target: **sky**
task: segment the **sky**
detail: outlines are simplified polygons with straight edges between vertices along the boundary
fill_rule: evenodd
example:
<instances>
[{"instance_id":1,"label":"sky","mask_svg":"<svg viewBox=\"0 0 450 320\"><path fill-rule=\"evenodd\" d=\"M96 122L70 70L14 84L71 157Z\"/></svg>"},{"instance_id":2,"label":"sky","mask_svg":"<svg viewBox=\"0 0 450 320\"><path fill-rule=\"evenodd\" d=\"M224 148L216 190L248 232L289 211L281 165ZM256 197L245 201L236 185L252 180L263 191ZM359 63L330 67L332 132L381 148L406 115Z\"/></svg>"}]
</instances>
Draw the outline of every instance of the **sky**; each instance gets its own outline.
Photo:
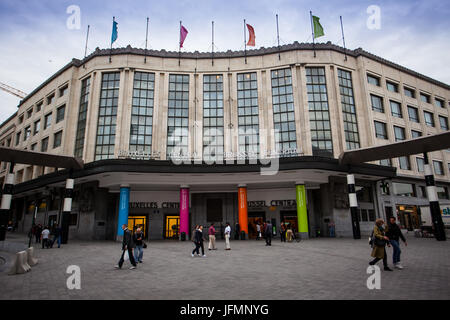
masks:
<instances>
[{"instance_id":1,"label":"sky","mask_svg":"<svg viewBox=\"0 0 450 320\"><path fill-rule=\"evenodd\" d=\"M149 17L149 48L157 50L178 51L180 20L189 32L182 51L211 51L211 21L214 21L215 37L215 51L244 50L244 20L254 27L256 35L256 48L277 46L276 17L278 13L281 45L295 42L312 42L309 10L319 17L325 33L317 42L330 42L343 46L339 16L343 17L346 47L350 49L362 48L369 52L450 85L450 0L395 0L371 1L362 0L316 1L298 0L150 0L69 1L61 0L0 0L0 82L28 93L32 91L74 58L82 59L84 55L87 29L90 25L88 55L97 47L109 49L113 15L118 23L118 38L113 47L145 47L146 18ZM0 90L0 124L16 111L21 99ZM373 21L373 12L367 9L375 5L380 9L379 29L368 23ZM74 10L68 10L77 5L80 15L74 15ZM75 17L79 17L79 26Z\"/></svg>"}]
</instances>

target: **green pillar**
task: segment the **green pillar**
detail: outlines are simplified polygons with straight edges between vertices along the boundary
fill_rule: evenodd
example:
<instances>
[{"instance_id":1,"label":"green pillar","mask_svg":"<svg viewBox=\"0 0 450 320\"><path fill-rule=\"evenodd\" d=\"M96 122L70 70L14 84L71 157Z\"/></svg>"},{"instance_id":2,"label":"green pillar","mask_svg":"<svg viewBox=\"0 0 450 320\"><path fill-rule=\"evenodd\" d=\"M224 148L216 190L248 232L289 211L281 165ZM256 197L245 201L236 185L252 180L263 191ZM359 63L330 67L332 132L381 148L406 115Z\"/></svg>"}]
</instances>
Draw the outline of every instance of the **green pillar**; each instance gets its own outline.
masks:
<instances>
[{"instance_id":1,"label":"green pillar","mask_svg":"<svg viewBox=\"0 0 450 320\"><path fill-rule=\"evenodd\" d=\"M308 222L307 210L306 195L306 190L305 185L300 184L296 184L296 198L297 206L298 228L299 228L298 232L300 232L302 237L309 237Z\"/></svg>"}]
</instances>

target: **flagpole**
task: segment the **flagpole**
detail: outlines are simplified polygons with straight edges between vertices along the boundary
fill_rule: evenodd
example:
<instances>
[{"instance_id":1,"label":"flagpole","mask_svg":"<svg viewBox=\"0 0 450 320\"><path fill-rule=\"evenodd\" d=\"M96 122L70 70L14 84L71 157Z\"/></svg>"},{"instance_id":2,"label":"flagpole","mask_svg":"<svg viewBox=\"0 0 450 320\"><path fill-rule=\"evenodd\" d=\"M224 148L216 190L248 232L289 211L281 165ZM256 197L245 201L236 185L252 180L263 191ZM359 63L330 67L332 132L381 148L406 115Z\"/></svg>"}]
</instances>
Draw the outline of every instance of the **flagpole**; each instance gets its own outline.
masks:
<instances>
[{"instance_id":1,"label":"flagpole","mask_svg":"<svg viewBox=\"0 0 450 320\"><path fill-rule=\"evenodd\" d=\"M314 54L314 58L316 57L315 44L315 38L314 31L313 22L312 11L310 11L311 26L312 32L313 46Z\"/></svg>"},{"instance_id":2,"label":"flagpole","mask_svg":"<svg viewBox=\"0 0 450 320\"><path fill-rule=\"evenodd\" d=\"M145 49L145 54L144 63L146 63L147 54L148 38L148 31L149 21L149 17L147 17L146 33Z\"/></svg>"},{"instance_id":3,"label":"flagpole","mask_svg":"<svg viewBox=\"0 0 450 320\"><path fill-rule=\"evenodd\" d=\"M212 21L212 66L214 66L214 21Z\"/></svg>"},{"instance_id":4,"label":"flagpole","mask_svg":"<svg viewBox=\"0 0 450 320\"><path fill-rule=\"evenodd\" d=\"M246 36L246 21L244 18L244 43L245 47L244 52L245 60L245 64L247 64L246 49L247 45Z\"/></svg>"},{"instance_id":5,"label":"flagpole","mask_svg":"<svg viewBox=\"0 0 450 320\"><path fill-rule=\"evenodd\" d=\"M88 25L87 32L86 40L85 51L84 58L86 58L87 54L88 41L89 35L90 25Z\"/></svg>"},{"instance_id":6,"label":"flagpole","mask_svg":"<svg viewBox=\"0 0 450 320\"><path fill-rule=\"evenodd\" d=\"M180 21L180 30L179 34L180 32L179 37L179 67L181 63L181 33L182 21Z\"/></svg>"},{"instance_id":7,"label":"flagpole","mask_svg":"<svg viewBox=\"0 0 450 320\"><path fill-rule=\"evenodd\" d=\"M280 45L279 30L278 18L278 14L276 14L276 20L277 30L277 34L278 50L278 55L280 61L281 59L280 50L281 52Z\"/></svg>"},{"instance_id":8,"label":"flagpole","mask_svg":"<svg viewBox=\"0 0 450 320\"><path fill-rule=\"evenodd\" d=\"M111 38L110 54L109 59L110 64L112 62L111 58L112 54L112 48L113 42ZM113 28L114 26L115 18L113 15Z\"/></svg>"},{"instance_id":9,"label":"flagpole","mask_svg":"<svg viewBox=\"0 0 450 320\"><path fill-rule=\"evenodd\" d=\"M345 57L345 61L347 61L347 57L346 48L345 39L344 32L343 23L342 16L340 16L341 27L342 35L344 49Z\"/></svg>"}]
</instances>

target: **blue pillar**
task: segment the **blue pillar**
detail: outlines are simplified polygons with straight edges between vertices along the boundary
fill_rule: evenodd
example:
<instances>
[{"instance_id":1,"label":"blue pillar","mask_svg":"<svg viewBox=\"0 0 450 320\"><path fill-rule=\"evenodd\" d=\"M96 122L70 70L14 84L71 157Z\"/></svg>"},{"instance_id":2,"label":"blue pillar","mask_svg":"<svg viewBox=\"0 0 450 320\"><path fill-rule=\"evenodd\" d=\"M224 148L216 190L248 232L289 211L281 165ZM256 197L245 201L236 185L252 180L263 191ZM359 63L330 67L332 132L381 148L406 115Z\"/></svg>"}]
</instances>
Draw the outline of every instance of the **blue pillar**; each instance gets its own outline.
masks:
<instances>
[{"instance_id":1,"label":"blue pillar","mask_svg":"<svg viewBox=\"0 0 450 320\"><path fill-rule=\"evenodd\" d=\"M124 233L122 229L122 224L128 225L129 204L130 192L130 187L128 186L121 186L120 189L119 211L118 216L118 222L117 235L118 237L122 237Z\"/></svg>"}]
</instances>

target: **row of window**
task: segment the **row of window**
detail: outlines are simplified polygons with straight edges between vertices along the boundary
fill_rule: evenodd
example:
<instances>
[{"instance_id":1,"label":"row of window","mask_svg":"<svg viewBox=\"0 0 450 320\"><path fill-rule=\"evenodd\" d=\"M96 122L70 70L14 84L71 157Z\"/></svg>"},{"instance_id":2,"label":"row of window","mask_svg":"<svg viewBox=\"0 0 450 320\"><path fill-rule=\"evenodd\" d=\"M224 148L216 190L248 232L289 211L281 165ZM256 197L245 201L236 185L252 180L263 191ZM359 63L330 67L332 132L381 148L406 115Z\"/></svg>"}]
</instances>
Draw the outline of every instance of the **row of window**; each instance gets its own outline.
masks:
<instances>
[{"instance_id":1,"label":"row of window","mask_svg":"<svg viewBox=\"0 0 450 320\"><path fill-rule=\"evenodd\" d=\"M410 197L427 198L426 188L425 186L412 184L408 183L392 182L392 191L395 196ZM448 187L436 186L436 190L438 198L444 200L449 199ZM384 195L391 195L391 187L388 183L381 186L381 193Z\"/></svg>"},{"instance_id":2,"label":"row of window","mask_svg":"<svg viewBox=\"0 0 450 320\"><path fill-rule=\"evenodd\" d=\"M375 120L374 122L375 134L376 138L387 140L389 140L389 137L386 123L379 121ZM407 140L405 128L398 126L394 125L393 127L394 131L394 137L396 142L401 141ZM413 139L421 137L423 135L421 131L413 130L411 130L411 138Z\"/></svg>"},{"instance_id":3,"label":"row of window","mask_svg":"<svg viewBox=\"0 0 450 320\"><path fill-rule=\"evenodd\" d=\"M33 111L36 113L40 112L45 101L41 100L33 107L30 107L26 112L26 119L28 119L32 117L33 113ZM67 84L58 89L59 95L59 97L62 97L66 95L68 91L68 86ZM56 96L54 92L52 93L46 97L46 105L51 105L54 101ZM24 123L23 122L24 118L24 114L23 114L18 117L18 124Z\"/></svg>"},{"instance_id":4,"label":"row of window","mask_svg":"<svg viewBox=\"0 0 450 320\"><path fill-rule=\"evenodd\" d=\"M409 156L398 157L399 164L399 168L403 170L412 170L411 164ZM433 160L433 164L434 172L437 175L445 175L443 162L438 160ZM425 163L423 158L417 157L416 156L416 160L417 168L418 172L424 172L424 167ZM390 159L380 160L380 165L387 166L392 166L392 160ZM450 171L450 162L448 165L449 173Z\"/></svg>"},{"instance_id":5,"label":"row of window","mask_svg":"<svg viewBox=\"0 0 450 320\"><path fill-rule=\"evenodd\" d=\"M33 126L30 125L26 127L21 131L16 132L16 136L15 143L16 147L20 143L22 134L23 132L23 141L27 141L33 134L33 136L37 134L41 131L41 119L34 121ZM56 111L56 120L55 124L60 122L64 120L66 106L62 104ZM43 130L47 129L51 126L52 122L52 117L53 113L51 112L44 116L44 123Z\"/></svg>"},{"instance_id":6,"label":"row of window","mask_svg":"<svg viewBox=\"0 0 450 320\"><path fill-rule=\"evenodd\" d=\"M380 77L371 74L367 74L367 79L368 83L376 86L381 87L381 81ZM388 91L395 92L399 93L399 86L397 83L387 80L386 83L386 87ZM403 88L405 96L416 99L416 90L409 87L404 86ZM431 102L431 97L428 93L420 92L419 95L421 101L430 104ZM436 106L440 108L445 108L445 100L435 97L434 101Z\"/></svg>"},{"instance_id":7,"label":"row of window","mask_svg":"<svg viewBox=\"0 0 450 320\"><path fill-rule=\"evenodd\" d=\"M372 109L377 112L383 113L385 112L384 107L383 98L373 94L370 95L371 99ZM403 118L402 105L398 102L389 99L392 117ZM408 105L407 107L409 120L413 122L420 123L419 113L418 108ZM435 127L434 114L428 111L423 111L423 115L424 121L426 125L431 127ZM442 115L438 115L439 122L441 129L445 131L449 129L448 118Z\"/></svg>"},{"instance_id":8,"label":"row of window","mask_svg":"<svg viewBox=\"0 0 450 320\"><path fill-rule=\"evenodd\" d=\"M62 130L53 134L53 149L60 147L62 143L62 138L63 130ZM41 146L39 151L42 152L46 152L48 151L49 143L49 138L48 136L41 140ZM38 151L38 142L31 144L30 149L32 151Z\"/></svg>"}]
</instances>

